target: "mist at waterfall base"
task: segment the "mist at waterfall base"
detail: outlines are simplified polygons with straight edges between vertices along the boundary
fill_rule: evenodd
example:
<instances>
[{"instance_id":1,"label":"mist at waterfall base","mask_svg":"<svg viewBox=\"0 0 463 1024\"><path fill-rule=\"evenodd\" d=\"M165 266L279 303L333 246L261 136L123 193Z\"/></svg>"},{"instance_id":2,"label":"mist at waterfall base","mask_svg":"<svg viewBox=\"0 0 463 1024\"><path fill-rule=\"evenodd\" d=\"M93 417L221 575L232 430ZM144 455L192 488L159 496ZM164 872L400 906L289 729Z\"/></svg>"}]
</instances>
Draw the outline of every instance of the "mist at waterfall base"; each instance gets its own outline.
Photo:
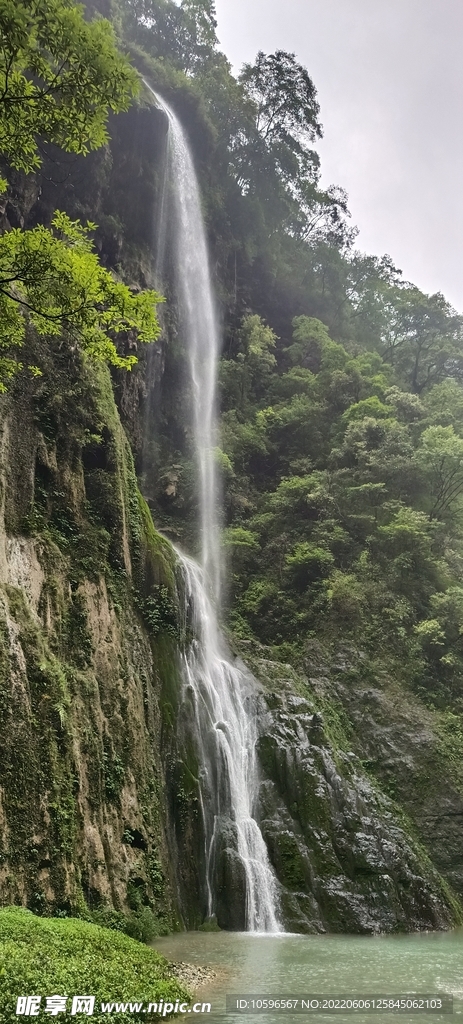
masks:
<instances>
[{"instance_id":1,"label":"mist at waterfall base","mask_svg":"<svg viewBox=\"0 0 463 1024\"><path fill-rule=\"evenodd\" d=\"M186 136L174 112L146 83L168 120L164 183L157 228L156 272L162 288L167 237L170 241L173 282L169 282L176 302L180 331L187 352L192 400L192 426L198 481L200 552L199 564L178 550L181 573L180 597L185 611L185 633L192 637L182 655L184 686L181 719L193 738L199 766L200 797L205 840L204 856L207 915L230 929L269 933L280 933L277 883L268 858L267 849L256 818L259 780L255 749L257 739L254 708L255 681L244 665L232 661L218 626L222 589L222 572L218 508L219 496L215 451L217 440L216 386L220 339L198 183ZM227 879L226 890L234 895L225 908L217 895L224 890L224 875Z\"/></svg>"}]
</instances>

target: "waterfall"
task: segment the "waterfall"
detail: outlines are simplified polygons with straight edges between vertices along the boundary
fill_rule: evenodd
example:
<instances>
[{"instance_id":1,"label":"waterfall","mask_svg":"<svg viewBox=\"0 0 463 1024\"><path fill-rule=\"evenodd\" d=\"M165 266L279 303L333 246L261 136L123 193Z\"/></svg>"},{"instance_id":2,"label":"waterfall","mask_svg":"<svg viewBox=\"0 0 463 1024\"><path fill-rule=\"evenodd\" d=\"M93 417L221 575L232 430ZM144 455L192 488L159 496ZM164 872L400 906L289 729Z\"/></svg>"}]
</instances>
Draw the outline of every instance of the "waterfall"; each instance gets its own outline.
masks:
<instances>
[{"instance_id":1,"label":"waterfall","mask_svg":"<svg viewBox=\"0 0 463 1024\"><path fill-rule=\"evenodd\" d=\"M187 341L187 351L193 395L193 429L198 470L201 561L216 607L220 608L221 592L221 565L217 509L218 491L214 449L216 445L216 389L217 365L220 348L220 337L210 274L208 250L203 220L198 183L188 145L182 128L174 113L158 95L154 94L159 105L165 112L169 122L167 164L161 214L161 230L164 235L172 229L174 237L173 254L176 290L182 329ZM169 226L169 213L173 216Z\"/></svg>"},{"instance_id":2,"label":"waterfall","mask_svg":"<svg viewBox=\"0 0 463 1024\"><path fill-rule=\"evenodd\" d=\"M172 231L174 281L182 333L186 340L193 400L193 431L197 468L200 528L200 565L180 552L186 618L192 638L183 655L184 700L190 702L199 765L200 788L205 838L206 879L209 917L216 913L218 877L231 879L232 899L243 898L247 931L279 932L277 883L269 862L266 846L255 816L259 782L256 754L255 682L245 666L233 663L218 626L221 597L221 561L218 515L218 485L215 460L217 418L216 409L217 364L220 350L220 337L210 271L208 250L198 183L188 143L178 119L163 99L153 93L168 119L167 157L161 231Z\"/></svg>"},{"instance_id":3,"label":"waterfall","mask_svg":"<svg viewBox=\"0 0 463 1024\"><path fill-rule=\"evenodd\" d=\"M201 753L200 779L206 840L206 870L208 891L209 917L215 913L215 880L220 867L220 857L225 858L228 870L234 882L234 899L239 898L240 890L244 893L246 926L248 930L275 932L280 930L277 918L277 885L268 860L266 846L252 811L257 800L258 778L255 749L257 737L254 712L254 680L244 667L233 664L228 657L217 626L216 614L210 602L201 567L191 559L181 556L184 575L186 604L190 607L194 639L184 656L184 674Z\"/></svg>"}]
</instances>

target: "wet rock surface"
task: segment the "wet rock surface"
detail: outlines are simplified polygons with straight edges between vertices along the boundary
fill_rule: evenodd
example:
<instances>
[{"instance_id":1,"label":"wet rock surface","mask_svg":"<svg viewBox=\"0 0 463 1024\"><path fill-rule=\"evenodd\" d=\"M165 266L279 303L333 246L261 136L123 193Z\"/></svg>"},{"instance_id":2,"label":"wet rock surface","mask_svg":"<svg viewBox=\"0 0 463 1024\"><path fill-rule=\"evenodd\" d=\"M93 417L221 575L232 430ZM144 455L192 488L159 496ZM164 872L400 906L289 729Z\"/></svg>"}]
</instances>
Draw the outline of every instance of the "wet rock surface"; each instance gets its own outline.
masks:
<instances>
[{"instance_id":1,"label":"wet rock surface","mask_svg":"<svg viewBox=\"0 0 463 1024\"><path fill-rule=\"evenodd\" d=\"M381 786L402 805L415 824L420 837L435 865L459 896L463 896L463 793L461 787L461 764L457 766L453 752L444 750L441 717L412 699L406 699L390 680L380 680L373 686L350 687L340 674L331 684L334 692L349 716L354 730L356 747Z\"/></svg>"},{"instance_id":2,"label":"wet rock surface","mask_svg":"<svg viewBox=\"0 0 463 1024\"><path fill-rule=\"evenodd\" d=\"M455 921L455 908L446 886L420 844L410 834L410 823L400 815L400 810L380 789L375 780L366 772L355 751L340 750L327 732L323 715L316 707L316 700L297 694L297 682L290 668L285 675L283 666L262 661L254 666L265 686L257 700L259 731L258 752L262 774L260 793L260 823L280 885L282 914L286 929L310 933L319 931L368 933L447 928Z\"/></svg>"}]
</instances>

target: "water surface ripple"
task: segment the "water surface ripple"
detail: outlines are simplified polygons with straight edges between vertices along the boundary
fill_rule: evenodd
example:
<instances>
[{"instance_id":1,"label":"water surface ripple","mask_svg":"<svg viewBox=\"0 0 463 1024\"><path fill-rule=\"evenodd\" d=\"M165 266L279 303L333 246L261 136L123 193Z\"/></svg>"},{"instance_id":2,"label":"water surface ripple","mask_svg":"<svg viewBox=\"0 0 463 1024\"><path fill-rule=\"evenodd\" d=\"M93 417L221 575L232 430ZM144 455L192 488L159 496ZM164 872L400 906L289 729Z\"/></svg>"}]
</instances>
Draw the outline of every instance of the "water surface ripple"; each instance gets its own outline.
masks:
<instances>
[{"instance_id":1,"label":"water surface ripple","mask_svg":"<svg viewBox=\"0 0 463 1024\"><path fill-rule=\"evenodd\" d=\"M404 1023L449 1022L463 1015L463 928L450 932L438 932L391 936L370 937L345 935L305 936L287 934L254 936L246 933L185 933L156 940L155 947L171 960L210 965L218 969L218 976L212 985L200 989L197 996L202 1000L210 999L212 1012L197 1019L213 1024L217 1021L248 1024L302 1024L310 1019L320 1024L335 1021L351 1024L355 1022L385 1024L394 1020ZM242 1015L225 1013L225 997L227 993L266 995L293 995L310 994L358 996L377 993L447 993L454 996L454 1016L430 1013L365 1015L360 1013L315 1014L273 1013Z\"/></svg>"}]
</instances>

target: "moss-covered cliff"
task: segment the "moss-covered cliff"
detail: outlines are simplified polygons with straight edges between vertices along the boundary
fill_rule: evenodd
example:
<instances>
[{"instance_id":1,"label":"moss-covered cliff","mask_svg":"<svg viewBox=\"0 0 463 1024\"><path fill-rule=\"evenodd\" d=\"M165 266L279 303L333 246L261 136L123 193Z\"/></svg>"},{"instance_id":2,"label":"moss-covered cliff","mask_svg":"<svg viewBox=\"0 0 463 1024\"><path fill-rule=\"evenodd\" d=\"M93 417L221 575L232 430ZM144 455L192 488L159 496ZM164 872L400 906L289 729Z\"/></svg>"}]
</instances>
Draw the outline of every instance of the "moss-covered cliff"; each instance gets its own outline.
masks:
<instances>
[{"instance_id":1,"label":"moss-covered cliff","mask_svg":"<svg viewBox=\"0 0 463 1024\"><path fill-rule=\"evenodd\" d=\"M109 375L104 368L87 365L58 345L50 354L41 379L20 378L11 394L2 400L2 458L1 593L2 665L1 688L1 902L24 902L32 908L71 912L105 906L128 912L150 908L163 926L175 927L179 913L174 874L168 850L164 775L161 757L163 688L176 670L173 554L154 529L150 515L137 488L131 453L115 407Z\"/></svg>"},{"instance_id":2,"label":"moss-covered cliff","mask_svg":"<svg viewBox=\"0 0 463 1024\"><path fill-rule=\"evenodd\" d=\"M262 769L261 807L262 827L279 878L288 889L287 911L296 928L359 932L437 928L461 921L462 859L457 837L463 808L460 773L443 741L443 722L405 692L385 673L376 679L357 652L350 650L328 652L315 643L298 672L289 666L269 660L269 651L243 647L262 687L257 706L260 728L259 753Z\"/></svg>"}]
</instances>

